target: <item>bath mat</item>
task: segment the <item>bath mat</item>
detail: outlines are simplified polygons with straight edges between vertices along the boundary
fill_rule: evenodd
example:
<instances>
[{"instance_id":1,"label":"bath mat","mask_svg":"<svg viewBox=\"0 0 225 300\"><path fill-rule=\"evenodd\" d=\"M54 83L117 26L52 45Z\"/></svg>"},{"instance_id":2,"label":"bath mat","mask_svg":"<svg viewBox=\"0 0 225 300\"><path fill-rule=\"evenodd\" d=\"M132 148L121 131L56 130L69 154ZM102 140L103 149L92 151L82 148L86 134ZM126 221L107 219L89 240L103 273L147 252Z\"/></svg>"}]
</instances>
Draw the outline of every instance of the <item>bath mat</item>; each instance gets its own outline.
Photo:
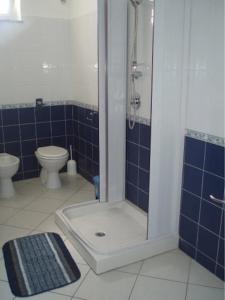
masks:
<instances>
[{"instance_id":1,"label":"bath mat","mask_svg":"<svg viewBox=\"0 0 225 300\"><path fill-rule=\"evenodd\" d=\"M3 247L3 252L9 284L13 294L19 297L26 297L38 294L67 285L76 281L80 278L81 274L77 266L66 247L63 241L59 235L55 233L44 233L24 237L9 241Z\"/></svg>"}]
</instances>

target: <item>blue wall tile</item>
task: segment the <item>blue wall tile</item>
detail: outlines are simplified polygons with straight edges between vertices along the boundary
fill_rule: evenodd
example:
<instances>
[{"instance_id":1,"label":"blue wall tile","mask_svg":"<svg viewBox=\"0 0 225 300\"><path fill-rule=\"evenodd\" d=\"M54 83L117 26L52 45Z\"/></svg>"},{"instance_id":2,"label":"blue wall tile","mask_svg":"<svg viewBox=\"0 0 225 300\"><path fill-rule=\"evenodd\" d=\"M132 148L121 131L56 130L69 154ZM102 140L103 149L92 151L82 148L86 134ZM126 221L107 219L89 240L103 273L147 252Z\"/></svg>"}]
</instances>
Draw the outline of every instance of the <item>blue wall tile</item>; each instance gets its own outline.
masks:
<instances>
[{"instance_id":1,"label":"blue wall tile","mask_svg":"<svg viewBox=\"0 0 225 300\"><path fill-rule=\"evenodd\" d=\"M72 120L73 118L73 105L67 105L65 106L66 116L66 120Z\"/></svg>"},{"instance_id":2,"label":"blue wall tile","mask_svg":"<svg viewBox=\"0 0 225 300\"><path fill-rule=\"evenodd\" d=\"M36 132L35 125L33 124L29 124L25 125L21 125L20 127L21 133L21 138L22 140L26 140L35 139L36 137Z\"/></svg>"},{"instance_id":3,"label":"blue wall tile","mask_svg":"<svg viewBox=\"0 0 225 300\"><path fill-rule=\"evenodd\" d=\"M128 181L134 185L136 185L137 187L138 179L138 168L135 166L128 163L127 162L126 175L127 181Z\"/></svg>"},{"instance_id":4,"label":"blue wall tile","mask_svg":"<svg viewBox=\"0 0 225 300\"><path fill-rule=\"evenodd\" d=\"M30 140L28 141L23 141L22 144L22 154L23 156L34 155L37 148L37 145L36 140Z\"/></svg>"},{"instance_id":5,"label":"blue wall tile","mask_svg":"<svg viewBox=\"0 0 225 300\"><path fill-rule=\"evenodd\" d=\"M126 185L126 194L127 200L128 198L130 202L131 201L133 204L138 205L138 189L136 188L137 187L127 182Z\"/></svg>"},{"instance_id":6,"label":"blue wall tile","mask_svg":"<svg viewBox=\"0 0 225 300\"><path fill-rule=\"evenodd\" d=\"M149 176L149 172L144 171L144 170L139 169L139 176L138 187L144 191L144 192L148 194L149 192L149 180L150 180Z\"/></svg>"},{"instance_id":7,"label":"blue wall tile","mask_svg":"<svg viewBox=\"0 0 225 300\"><path fill-rule=\"evenodd\" d=\"M46 122L48 123L42 123L38 124L37 129L37 138L39 139L46 138L50 138L51 136L51 126L50 122Z\"/></svg>"},{"instance_id":8,"label":"blue wall tile","mask_svg":"<svg viewBox=\"0 0 225 300\"><path fill-rule=\"evenodd\" d=\"M188 191L196 195L201 196L202 182L202 177L203 173L202 170L197 169L193 167L186 165L184 165L183 178L183 188Z\"/></svg>"},{"instance_id":9,"label":"blue wall tile","mask_svg":"<svg viewBox=\"0 0 225 300\"><path fill-rule=\"evenodd\" d=\"M141 143L140 142L140 124L138 123L136 123L133 130L129 129L128 122L127 120L126 133L126 139L131 142L133 142L137 144Z\"/></svg>"},{"instance_id":10,"label":"blue wall tile","mask_svg":"<svg viewBox=\"0 0 225 300\"><path fill-rule=\"evenodd\" d=\"M127 125L126 132L126 163L130 163L136 167L132 172L126 172L126 183L129 183L129 179L132 175L130 173L135 171L134 175L138 180L133 181L132 185L133 184L137 190L137 197L138 197L136 205L145 211L149 210L148 209L149 193L149 183L150 161L150 149L148 149L150 146L150 126L144 125L137 122L133 130L129 129L128 122L127 120L126 127ZM128 196L131 194L127 193L126 194L127 199L134 203Z\"/></svg>"},{"instance_id":11,"label":"blue wall tile","mask_svg":"<svg viewBox=\"0 0 225 300\"><path fill-rule=\"evenodd\" d=\"M221 254L224 251L222 242L224 241L224 221L222 205L218 204L208 197L213 194L216 198L223 199L224 195L224 148L213 144L197 140L186 136L185 141L185 149L183 175L183 188L193 193L198 195L198 197L183 191L182 193L181 214L186 216L196 221L195 236L196 234L198 243L191 250L183 246L186 237L182 238L187 234L189 224L180 224L180 248L189 255L197 260L202 265L222 279L224 279L223 269L217 260L217 254L219 254L218 260L223 264L223 258ZM198 168L193 172L194 168L188 168L186 164L192 165ZM203 173L202 182L200 180L200 173ZM194 253L197 251L196 258Z\"/></svg>"},{"instance_id":12,"label":"blue wall tile","mask_svg":"<svg viewBox=\"0 0 225 300\"><path fill-rule=\"evenodd\" d=\"M126 145L126 155L127 161L133 164L138 165L138 153L139 149L138 145L137 145L133 143L127 142Z\"/></svg>"},{"instance_id":13,"label":"blue wall tile","mask_svg":"<svg viewBox=\"0 0 225 300\"><path fill-rule=\"evenodd\" d=\"M51 106L51 119L52 121L65 120L65 106L63 105L57 105L55 106Z\"/></svg>"},{"instance_id":14,"label":"blue wall tile","mask_svg":"<svg viewBox=\"0 0 225 300\"><path fill-rule=\"evenodd\" d=\"M138 190L138 206L146 212L148 212L149 200L149 194L144 192L140 190Z\"/></svg>"},{"instance_id":15,"label":"blue wall tile","mask_svg":"<svg viewBox=\"0 0 225 300\"><path fill-rule=\"evenodd\" d=\"M205 170L207 171L215 174L222 177L225 177L224 172L224 159L225 155L224 148L220 146L208 143L207 142L206 151Z\"/></svg>"},{"instance_id":16,"label":"blue wall tile","mask_svg":"<svg viewBox=\"0 0 225 300\"><path fill-rule=\"evenodd\" d=\"M4 143L3 133L3 129L1 125L0 126L0 143Z\"/></svg>"},{"instance_id":17,"label":"blue wall tile","mask_svg":"<svg viewBox=\"0 0 225 300\"><path fill-rule=\"evenodd\" d=\"M222 210L209 202L202 200L201 211L200 220L200 224L205 227L217 234L219 234L220 229L221 221Z\"/></svg>"},{"instance_id":18,"label":"blue wall tile","mask_svg":"<svg viewBox=\"0 0 225 300\"><path fill-rule=\"evenodd\" d=\"M217 176L215 176L206 172L204 172L203 185L203 198L210 201L210 195L212 195L217 198L222 199L223 199L224 193L224 179L221 178Z\"/></svg>"},{"instance_id":19,"label":"blue wall tile","mask_svg":"<svg viewBox=\"0 0 225 300\"><path fill-rule=\"evenodd\" d=\"M50 122L50 106L46 106L41 108L35 109L36 121L36 122L40 123L38 122Z\"/></svg>"},{"instance_id":20,"label":"blue wall tile","mask_svg":"<svg viewBox=\"0 0 225 300\"><path fill-rule=\"evenodd\" d=\"M224 253L225 255L224 249L224 245L225 241L224 239L220 239L219 242L219 246L218 259L218 263L222 266L224 267Z\"/></svg>"},{"instance_id":21,"label":"blue wall tile","mask_svg":"<svg viewBox=\"0 0 225 300\"><path fill-rule=\"evenodd\" d=\"M205 146L205 142L188 137L186 137L185 140L185 155L184 160L187 164L191 164L192 165L202 169L203 167L204 158Z\"/></svg>"},{"instance_id":22,"label":"blue wall tile","mask_svg":"<svg viewBox=\"0 0 225 300\"><path fill-rule=\"evenodd\" d=\"M217 252L218 246L218 238L216 235L201 227L199 229L198 243L197 247L201 252L209 257L215 261L216 261Z\"/></svg>"},{"instance_id":23,"label":"blue wall tile","mask_svg":"<svg viewBox=\"0 0 225 300\"><path fill-rule=\"evenodd\" d=\"M66 132L66 128L65 125L66 127L65 121L55 121L57 122L52 122L52 136L56 137L59 136L65 136Z\"/></svg>"},{"instance_id":24,"label":"blue wall tile","mask_svg":"<svg viewBox=\"0 0 225 300\"><path fill-rule=\"evenodd\" d=\"M199 217L200 203L201 199L200 198L189 193L185 191L182 191L181 208L181 213L186 216L195 221L198 222Z\"/></svg>"},{"instance_id":25,"label":"blue wall tile","mask_svg":"<svg viewBox=\"0 0 225 300\"><path fill-rule=\"evenodd\" d=\"M144 146L148 148L150 148L150 133L151 135L150 127L148 125L140 124L140 145Z\"/></svg>"},{"instance_id":26,"label":"blue wall tile","mask_svg":"<svg viewBox=\"0 0 225 300\"><path fill-rule=\"evenodd\" d=\"M139 147L139 164L140 168L141 168L149 172L150 168L150 150L142 147Z\"/></svg>"},{"instance_id":27,"label":"blue wall tile","mask_svg":"<svg viewBox=\"0 0 225 300\"><path fill-rule=\"evenodd\" d=\"M35 121L35 117L34 108L32 107L30 108L24 108L18 109L19 113L19 120L20 124L30 123L34 123Z\"/></svg>"},{"instance_id":28,"label":"blue wall tile","mask_svg":"<svg viewBox=\"0 0 225 300\"><path fill-rule=\"evenodd\" d=\"M182 216L180 218L180 237L184 240L186 241L190 244L195 247L196 246L197 234L197 228L198 228L197 224L186 218Z\"/></svg>"},{"instance_id":29,"label":"blue wall tile","mask_svg":"<svg viewBox=\"0 0 225 300\"><path fill-rule=\"evenodd\" d=\"M23 168L24 172L32 170L37 170L38 168L38 164L37 160L35 156L26 156L28 157L23 157Z\"/></svg>"},{"instance_id":30,"label":"blue wall tile","mask_svg":"<svg viewBox=\"0 0 225 300\"><path fill-rule=\"evenodd\" d=\"M9 142L18 141L20 136L20 132L19 127L18 125L14 126L9 126L3 127L4 136L4 140L6 143Z\"/></svg>"},{"instance_id":31,"label":"blue wall tile","mask_svg":"<svg viewBox=\"0 0 225 300\"><path fill-rule=\"evenodd\" d=\"M20 124L19 123L19 118L18 109L3 109L2 112L3 126L14 125Z\"/></svg>"},{"instance_id":32,"label":"blue wall tile","mask_svg":"<svg viewBox=\"0 0 225 300\"><path fill-rule=\"evenodd\" d=\"M216 274L220 279L224 281L225 279L225 269L219 265L217 265L216 270Z\"/></svg>"},{"instance_id":33,"label":"blue wall tile","mask_svg":"<svg viewBox=\"0 0 225 300\"><path fill-rule=\"evenodd\" d=\"M197 255L196 259L198 263L199 263L210 271L213 272L215 271L216 264L215 261L212 260L198 251L197 250Z\"/></svg>"},{"instance_id":34,"label":"blue wall tile","mask_svg":"<svg viewBox=\"0 0 225 300\"><path fill-rule=\"evenodd\" d=\"M21 146L20 142L14 142L10 143L6 143L5 146L5 152L12 155L19 156L20 156L21 152L21 148L20 144Z\"/></svg>"},{"instance_id":35,"label":"blue wall tile","mask_svg":"<svg viewBox=\"0 0 225 300\"><path fill-rule=\"evenodd\" d=\"M192 246L183 240L181 238L179 241L179 248L191 257L194 258L195 258L196 252L195 248L196 250L196 248Z\"/></svg>"}]
</instances>

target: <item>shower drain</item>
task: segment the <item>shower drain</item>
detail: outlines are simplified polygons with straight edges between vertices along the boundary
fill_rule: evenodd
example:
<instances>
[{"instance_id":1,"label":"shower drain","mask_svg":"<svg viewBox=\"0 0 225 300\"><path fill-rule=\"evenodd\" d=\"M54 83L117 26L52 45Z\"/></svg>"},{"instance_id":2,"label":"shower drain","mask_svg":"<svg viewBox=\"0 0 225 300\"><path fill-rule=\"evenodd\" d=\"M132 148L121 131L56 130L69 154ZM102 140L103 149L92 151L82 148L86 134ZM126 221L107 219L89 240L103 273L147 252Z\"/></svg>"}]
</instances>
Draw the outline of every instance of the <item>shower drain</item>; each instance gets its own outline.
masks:
<instances>
[{"instance_id":1,"label":"shower drain","mask_svg":"<svg viewBox=\"0 0 225 300\"><path fill-rule=\"evenodd\" d=\"M103 232L97 232L94 234L98 237L104 237L106 234Z\"/></svg>"}]
</instances>

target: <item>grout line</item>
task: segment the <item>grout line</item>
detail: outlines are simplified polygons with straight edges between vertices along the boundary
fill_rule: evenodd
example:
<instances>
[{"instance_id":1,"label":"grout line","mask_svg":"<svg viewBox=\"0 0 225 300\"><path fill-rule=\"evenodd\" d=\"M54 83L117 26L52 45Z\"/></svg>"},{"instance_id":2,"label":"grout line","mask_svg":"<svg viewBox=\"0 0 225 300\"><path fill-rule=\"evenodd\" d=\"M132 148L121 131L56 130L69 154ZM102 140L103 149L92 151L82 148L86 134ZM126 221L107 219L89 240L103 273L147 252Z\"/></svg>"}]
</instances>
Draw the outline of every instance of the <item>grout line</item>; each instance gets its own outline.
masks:
<instances>
[{"instance_id":1,"label":"grout line","mask_svg":"<svg viewBox=\"0 0 225 300\"><path fill-rule=\"evenodd\" d=\"M76 295L83 283L87 277L90 272L91 272L91 269L88 265L89 269L87 273L86 273L84 277L81 281L76 290L72 297L72 300L75 296L76 298Z\"/></svg>"},{"instance_id":2,"label":"grout line","mask_svg":"<svg viewBox=\"0 0 225 300\"><path fill-rule=\"evenodd\" d=\"M141 270L144 264L144 260L143 259L141 266L139 270L139 272L138 272L133 285L130 292L128 299L129 300L131 299L131 296L136 285L136 283L140 275Z\"/></svg>"},{"instance_id":3,"label":"grout line","mask_svg":"<svg viewBox=\"0 0 225 300\"><path fill-rule=\"evenodd\" d=\"M191 271L192 261L192 259L190 259L188 270L188 276L186 285L186 289L185 300L189 300L187 299L189 284Z\"/></svg>"},{"instance_id":4,"label":"grout line","mask_svg":"<svg viewBox=\"0 0 225 300\"><path fill-rule=\"evenodd\" d=\"M224 180L224 177L223 177L212 172L208 171L204 169L205 161L204 159L204 164L202 169L191 164L184 162L184 166L185 165L189 167L193 167L192 168L203 172L204 173L217 177ZM205 154L204 156L206 156Z\"/></svg>"},{"instance_id":5,"label":"grout line","mask_svg":"<svg viewBox=\"0 0 225 300\"><path fill-rule=\"evenodd\" d=\"M209 232L218 238L224 239L222 237L217 234L201 224L195 221L189 217L185 215L182 213L180 215L193 223L197 225L205 230ZM193 244L192 247L194 247Z\"/></svg>"}]
</instances>

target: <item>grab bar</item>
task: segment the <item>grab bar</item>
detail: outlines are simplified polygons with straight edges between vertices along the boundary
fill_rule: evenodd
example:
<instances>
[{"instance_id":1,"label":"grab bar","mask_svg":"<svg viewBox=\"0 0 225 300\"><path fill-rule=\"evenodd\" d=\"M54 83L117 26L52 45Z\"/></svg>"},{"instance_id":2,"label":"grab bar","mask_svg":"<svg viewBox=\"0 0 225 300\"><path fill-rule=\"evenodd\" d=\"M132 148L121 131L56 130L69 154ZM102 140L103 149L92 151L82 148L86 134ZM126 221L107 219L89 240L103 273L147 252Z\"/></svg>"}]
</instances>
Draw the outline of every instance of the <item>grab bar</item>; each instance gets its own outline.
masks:
<instances>
[{"instance_id":1,"label":"grab bar","mask_svg":"<svg viewBox=\"0 0 225 300\"><path fill-rule=\"evenodd\" d=\"M216 198L212 195L210 195L210 199L218 203L225 204L225 200L220 199Z\"/></svg>"}]
</instances>

